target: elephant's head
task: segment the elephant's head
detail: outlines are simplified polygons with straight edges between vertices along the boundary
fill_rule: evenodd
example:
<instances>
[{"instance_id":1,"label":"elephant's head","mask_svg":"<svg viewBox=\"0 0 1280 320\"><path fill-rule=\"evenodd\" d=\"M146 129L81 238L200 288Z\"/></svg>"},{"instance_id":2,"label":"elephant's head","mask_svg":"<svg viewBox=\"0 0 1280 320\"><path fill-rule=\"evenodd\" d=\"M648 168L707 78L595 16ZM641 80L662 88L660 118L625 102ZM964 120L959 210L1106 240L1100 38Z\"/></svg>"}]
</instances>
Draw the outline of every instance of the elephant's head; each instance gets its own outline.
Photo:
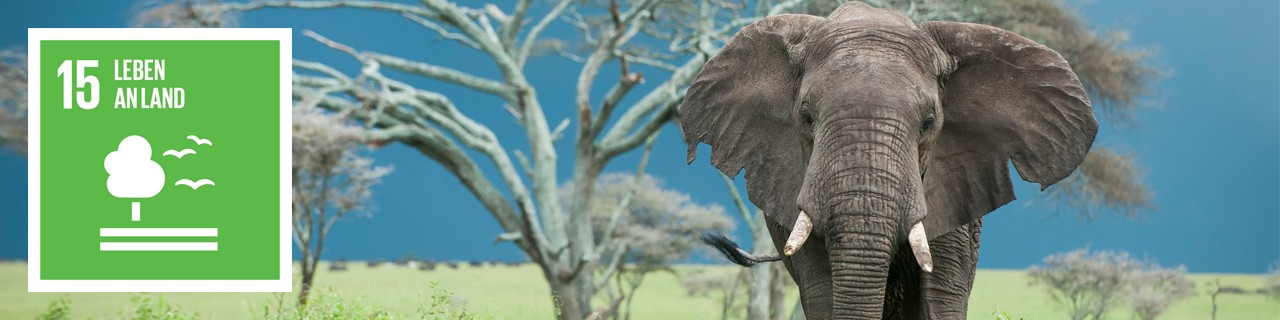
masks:
<instances>
[{"instance_id":1,"label":"elephant's head","mask_svg":"<svg viewBox=\"0 0 1280 320\"><path fill-rule=\"evenodd\" d=\"M779 249L789 256L803 250L823 256L808 264L830 267L828 272L791 272L797 278L827 277L826 297L812 297L823 289L801 288L805 299L830 299L833 310L814 310L838 318L879 318L891 261L905 258L929 272L927 240L967 224L1014 199L1008 168L1010 159L1024 180L1048 186L1066 177L1084 159L1098 129L1088 97L1066 61L1051 49L1013 33L985 25L951 22L927 22L918 27L905 15L850 2L825 18L806 15L782 15L766 18L742 29L709 61L693 83L678 111L691 163L699 141L712 145L711 163L730 177L745 168L750 200L765 210Z\"/></svg>"}]
</instances>

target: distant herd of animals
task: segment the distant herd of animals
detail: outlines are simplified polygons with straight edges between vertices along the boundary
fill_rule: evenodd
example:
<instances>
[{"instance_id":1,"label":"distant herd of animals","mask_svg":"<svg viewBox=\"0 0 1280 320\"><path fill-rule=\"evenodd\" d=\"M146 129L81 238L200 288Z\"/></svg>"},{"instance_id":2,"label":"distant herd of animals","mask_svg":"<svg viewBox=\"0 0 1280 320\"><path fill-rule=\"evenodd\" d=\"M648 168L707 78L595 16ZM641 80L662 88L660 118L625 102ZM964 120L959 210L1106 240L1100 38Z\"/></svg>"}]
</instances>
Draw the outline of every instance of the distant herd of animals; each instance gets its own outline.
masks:
<instances>
[{"instance_id":1,"label":"distant herd of animals","mask_svg":"<svg viewBox=\"0 0 1280 320\"><path fill-rule=\"evenodd\" d=\"M377 259L365 261L367 268L374 268L386 265L405 268L414 268L425 271L432 271L441 268L457 269L464 264L471 267L498 267L502 266L509 267L518 267L528 262L502 261L503 260L484 261L480 260L454 261L420 260L408 259L400 259L391 261ZM345 259L340 259L332 262L329 266L328 271L347 271L351 262Z\"/></svg>"}]
</instances>

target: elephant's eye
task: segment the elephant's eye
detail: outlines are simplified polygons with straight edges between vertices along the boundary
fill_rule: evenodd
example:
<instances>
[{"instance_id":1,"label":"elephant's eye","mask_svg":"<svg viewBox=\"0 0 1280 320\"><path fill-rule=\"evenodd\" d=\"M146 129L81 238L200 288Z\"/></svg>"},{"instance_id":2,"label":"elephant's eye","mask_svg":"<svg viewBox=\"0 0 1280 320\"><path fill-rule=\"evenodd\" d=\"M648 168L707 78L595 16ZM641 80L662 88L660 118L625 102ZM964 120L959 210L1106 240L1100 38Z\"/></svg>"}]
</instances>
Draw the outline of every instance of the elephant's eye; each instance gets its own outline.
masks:
<instances>
[{"instance_id":1,"label":"elephant's eye","mask_svg":"<svg viewBox=\"0 0 1280 320\"><path fill-rule=\"evenodd\" d=\"M934 116L930 116L924 120L921 126L921 131L922 133L930 131L933 128L935 120Z\"/></svg>"},{"instance_id":2,"label":"elephant's eye","mask_svg":"<svg viewBox=\"0 0 1280 320\"><path fill-rule=\"evenodd\" d=\"M811 112L809 110L809 102L802 102L802 107L800 113L800 117L803 122L807 125L812 126L814 122L814 119Z\"/></svg>"}]
</instances>

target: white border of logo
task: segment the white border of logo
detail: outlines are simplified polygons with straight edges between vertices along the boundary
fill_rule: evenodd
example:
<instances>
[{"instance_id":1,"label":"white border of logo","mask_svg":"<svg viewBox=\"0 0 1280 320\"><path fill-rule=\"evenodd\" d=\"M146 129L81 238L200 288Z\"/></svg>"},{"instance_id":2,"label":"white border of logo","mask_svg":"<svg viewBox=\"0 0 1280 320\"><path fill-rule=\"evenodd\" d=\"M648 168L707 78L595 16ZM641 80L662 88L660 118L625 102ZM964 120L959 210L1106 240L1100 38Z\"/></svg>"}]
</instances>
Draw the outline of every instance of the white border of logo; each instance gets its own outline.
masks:
<instances>
[{"instance_id":1,"label":"white border of logo","mask_svg":"<svg viewBox=\"0 0 1280 320\"><path fill-rule=\"evenodd\" d=\"M28 292L288 292L292 290L291 197L291 172L292 59L292 30L287 28L259 29L146 29L129 28L109 29L52 29L30 28L28 32L29 93L28 98L29 135L28 146L29 167L28 176ZM40 275L40 159L41 155L40 136L41 95L40 44L42 40L271 40L280 42L280 155L280 197L279 278L275 280L41 280Z\"/></svg>"}]
</instances>

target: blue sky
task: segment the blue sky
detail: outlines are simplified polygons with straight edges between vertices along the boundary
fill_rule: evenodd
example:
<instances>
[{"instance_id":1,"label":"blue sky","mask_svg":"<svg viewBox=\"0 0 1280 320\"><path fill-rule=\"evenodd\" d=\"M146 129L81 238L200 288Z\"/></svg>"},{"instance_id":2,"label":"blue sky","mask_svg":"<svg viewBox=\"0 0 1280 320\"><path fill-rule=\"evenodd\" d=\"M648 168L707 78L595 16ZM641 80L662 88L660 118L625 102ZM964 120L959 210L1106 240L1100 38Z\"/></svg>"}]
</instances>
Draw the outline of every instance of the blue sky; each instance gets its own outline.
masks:
<instances>
[{"instance_id":1,"label":"blue sky","mask_svg":"<svg viewBox=\"0 0 1280 320\"><path fill-rule=\"evenodd\" d=\"M1158 211L1148 212L1139 222L1112 218L1084 225L1066 212L1053 216L1054 209L1028 201L1038 198L1035 186L1018 184L1019 200L987 216L982 236L980 268L1026 268L1050 254L1083 247L1122 250L1169 265L1186 265L1191 272L1262 273L1280 257L1280 8L1275 1L1239 1L1229 5L1206 5L1199 1L1098 1L1080 10L1095 27L1128 27L1133 45L1158 49L1151 63L1170 70L1172 75L1154 85L1160 108L1140 112L1135 129L1102 129L1097 142L1136 154L1149 173L1145 180L1153 187ZM395 145L371 152L379 163L396 168L375 191L376 212L369 218L355 218L338 225L326 246L326 258L375 259L396 258L408 252L435 259L524 259L512 244L491 244L501 229L476 200L445 169L407 148ZM300 36L307 28L360 49L382 52L454 67L495 78L498 73L483 56L448 42L438 41L426 30L395 15L344 10L306 11L265 10L242 15L242 27L294 27L294 57L327 63L349 72L358 66L349 57ZM27 27L120 27L127 26L134 2L86 1L5 1L6 19L0 19L0 48L25 49ZM668 186L691 194L697 201L733 207L722 184L704 155L692 165L684 165L684 147L675 126L666 126L654 150L648 172L666 180ZM26 253L26 159L0 150L0 258L21 258ZM447 94L460 108L494 130L509 149L528 150L521 131L499 100L435 81L404 77L417 86ZM552 124L570 116L573 88L580 65L555 56L532 61L526 69ZM572 140L559 141L561 181L567 180L572 169ZM612 163L606 171L633 171L639 154L635 151ZM642 93L660 82L658 70L644 70L650 81L635 90ZM572 31L559 24L549 31L552 36L568 38ZM608 67L599 79L615 79L616 71ZM735 236L744 240L749 235L740 227ZM609 85L596 84L598 98Z\"/></svg>"}]
</instances>

